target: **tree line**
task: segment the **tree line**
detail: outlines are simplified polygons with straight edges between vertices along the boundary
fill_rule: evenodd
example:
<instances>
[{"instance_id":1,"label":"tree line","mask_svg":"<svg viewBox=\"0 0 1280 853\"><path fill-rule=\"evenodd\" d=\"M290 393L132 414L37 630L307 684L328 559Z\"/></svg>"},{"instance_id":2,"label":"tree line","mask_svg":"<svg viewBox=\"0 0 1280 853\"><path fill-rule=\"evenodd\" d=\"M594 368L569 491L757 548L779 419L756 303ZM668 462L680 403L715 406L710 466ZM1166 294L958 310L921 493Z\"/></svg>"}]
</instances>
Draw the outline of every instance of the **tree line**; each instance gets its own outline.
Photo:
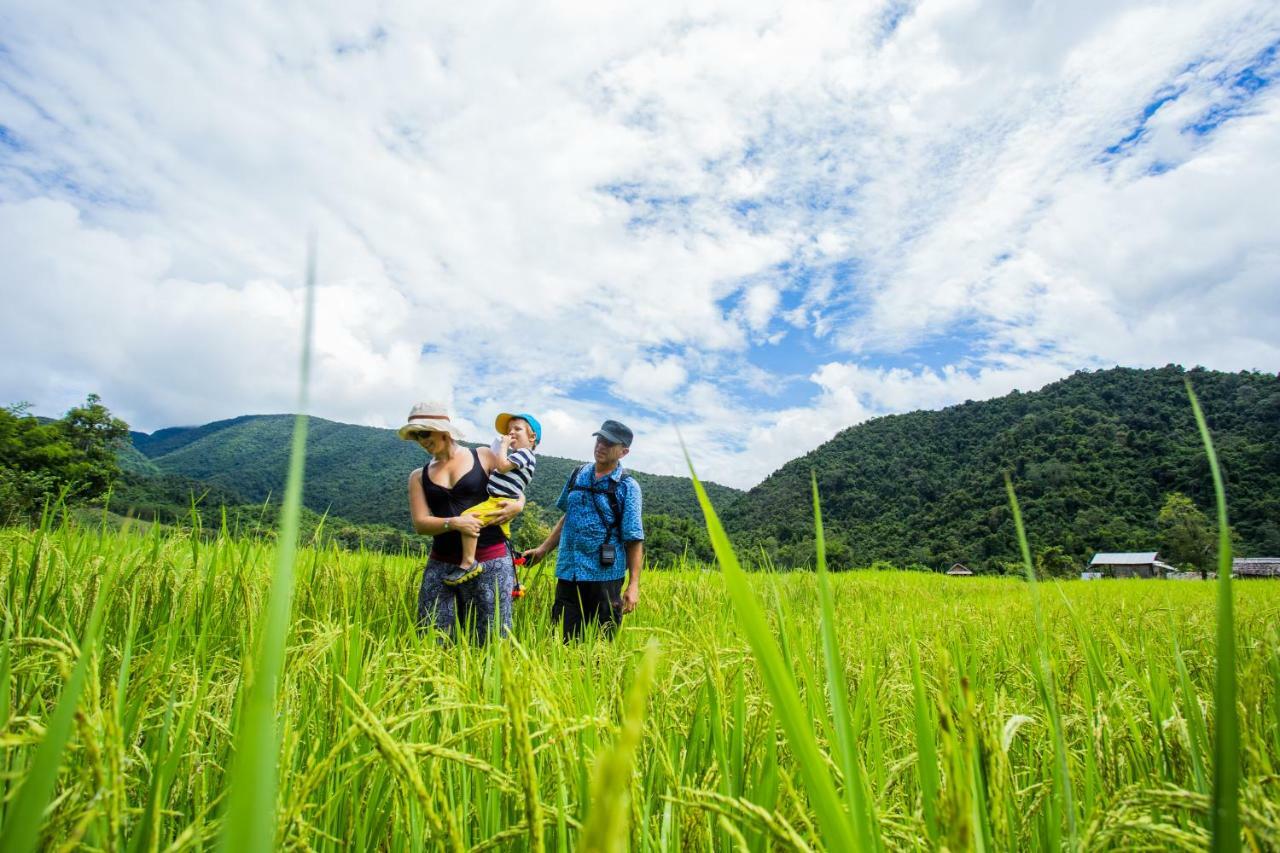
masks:
<instances>
[{"instance_id":1,"label":"tree line","mask_svg":"<svg viewBox=\"0 0 1280 853\"><path fill-rule=\"evenodd\" d=\"M279 526L279 498L266 487L260 499L252 500L221 483L168 472L152 465L132 446L128 424L111 413L97 394L90 394L84 404L74 407L58 420L32 416L29 404L20 403L0 410L0 524L32 523L51 505L110 510L111 514L172 526L182 526L213 535L225 529L232 534L271 538ZM313 506L302 509L300 536L304 542L416 555L429 545L429 539L414 533L407 525L402 466L393 472L398 488L392 489L396 516L406 520L399 525L378 521L352 520ZM659 512L644 514L650 564L667 567L688 560L710 562L714 556L704 528L691 518ZM513 525L513 544L518 550L535 546L545 538L555 514L533 499ZM661 496L672 490L668 483L660 483L658 506L670 506ZM172 434L159 436L158 441L175 442ZM561 465L543 478L555 479ZM421 465L421 455L411 457Z\"/></svg>"},{"instance_id":2,"label":"tree line","mask_svg":"<svg viewBox=\"0 0 1280 853\"><path fill-rule=\"evenodd\" d=\"M1179 565L1200 569L1205 535L1214 535L1205 515L1214 504L1210 474L1185 391L1184 378L1189 376L1204 408L1226 478L1230 520L1242 553L1280 556L1280 377L1254 372L1227 373L1169 365L1160 369L1082 371L1033 393L1014 392L998 399L878 418L842 431L826 444L789 463L726 510L726 527L743 551L779 565L802 565L814 559L810 478L816 475L822 500L830 563L839 568L883 563L940 571L959 561L978 572L1006 572L1020 560L1003 483L1006 471L1013 477L1037 563L1049 574L1079 573L1095 551L1159 551Z\"/></svg>"},{"instance_id":3,"label":"tree line","mask_svg":"<svg viewBox=\"0 0 1280 853\"><path fill-rule=\"evenodd\" d=\"M746 494L723 488L711 496L745 563L762 567L799 568L813 565L814 549L810 477L816 475L823 506L829 564L834 568L891 567L943 572L956 561L978 572L1020 572L1018 549L1003 486L1004 472L1011 474L1023 510L1037 571L1046 576L1075 576L1096 551L1152 551L1183 569L1207 570L1215 547L1211 477L1182 383L1189 375L1205 409L1226 479L1232 535L1241 554L1280 557L1280 377L1256 372L1226 373L1173 366L1152 370L1082 371L1039 391L872 420L843 431L819 448L791 462ZM283 471L283 419L267 415L135 437L150 457L128 445L128 427L92 395L59 420L34 418L23 403L0 411L0 524L33 517L60 495L73 504L108 504L114 512L169 524L189 524L195 513L258 535L273 535L277 468ZM403 474L423 460L412 448L371 428L322 422L308 448L307 528L345 547L416 552L428 541L409 530L403 491ZM686 479L644 475L647 549L651 564L710 563L715 559L701 519L685 502ZM535 481L543 480L513 532L517 548L537 544L556 515L551 506L574 462L548 456ZM244 481L254 488L250 496L229 484ZM332 511L339 496L346 496L343 512Z\"/></svg>"}]
</instances>

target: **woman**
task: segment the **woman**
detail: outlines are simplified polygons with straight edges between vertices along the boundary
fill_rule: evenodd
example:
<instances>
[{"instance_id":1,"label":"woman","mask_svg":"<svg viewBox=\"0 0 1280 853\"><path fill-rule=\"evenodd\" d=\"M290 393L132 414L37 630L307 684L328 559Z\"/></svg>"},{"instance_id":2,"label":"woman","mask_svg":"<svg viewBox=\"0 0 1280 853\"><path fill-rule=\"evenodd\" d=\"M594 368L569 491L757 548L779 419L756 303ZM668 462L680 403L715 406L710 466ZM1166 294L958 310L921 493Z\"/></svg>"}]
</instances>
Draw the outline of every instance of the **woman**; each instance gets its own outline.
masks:
<instances>
[{"instance_id":1,"label":"woman","mask_svg":"<svg viewBox=\"0 0 1280 853\"><path fill-rule=\"evenodd\" d=\"M505 637L510 628L514 569L500 525L513 519L524 509L524 498L509 501L499 513L487 517L485 527L477 517L460 513L488 498L487 480L497 463L496 455L487 447L471 449L460 446L461 432L451 423L446 407L437 403L421 403L413 407L405 425L397 431L402 439L415 441L432 456L427 465L410 473L408 487L410 510L415 532L434 536L432 549L423 573L418 599L419 627L430 625L447 635L456 635L458 623L469 627L477 643L485 643L496 618L500 635ZM482 569L478 575L455 586L444 583L459 578L463 530L479 537L475 559Z\"/></svg>"}]
</instances>

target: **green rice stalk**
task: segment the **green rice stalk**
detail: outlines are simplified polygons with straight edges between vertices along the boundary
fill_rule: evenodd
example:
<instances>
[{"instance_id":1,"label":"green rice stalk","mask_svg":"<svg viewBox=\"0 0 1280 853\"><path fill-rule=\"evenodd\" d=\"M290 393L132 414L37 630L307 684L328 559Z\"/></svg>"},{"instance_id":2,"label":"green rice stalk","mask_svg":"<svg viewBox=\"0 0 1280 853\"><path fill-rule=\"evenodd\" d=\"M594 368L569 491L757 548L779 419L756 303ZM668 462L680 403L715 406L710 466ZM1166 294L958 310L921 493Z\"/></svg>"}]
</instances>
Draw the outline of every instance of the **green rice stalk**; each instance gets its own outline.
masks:
<instances>
[{"instance_id":1,"label":"green rice stalk","mask_svg":"<svg viewBox=\"0 0 1280 853\"><path fill-rule=\"evenodd\" d=\"M733 843L731 848L727 846L723 849L732 849L740 853L750 853L750 848L744 834L725 816L721 815L717 820L717 824L723 833L731 839Z\"/></svg>"},{"instance_id":2,"label":"green rice stalk","mask_svg":"<svg viewBox=\"0 0 1280 853\"><path fill-rule=\"evenodd\" d=\"M810 848L789 821L782 815L744 798L730 798L717 792L682 787L679 792L680 797L664 797L669 801L710 811L724 817L729 817L739 822L753 824L768 835L774 844L786 849L809 853Z\"/></svg>"},{"instance_id":3,"label":"green rice stalk","mask_svg":"<svg viewBox=\"0 0 1280 853\"><path fill-rule=\"evenodd\" d=\"M1055 756L1054 768L1055 792L1060 801L1059 810L1066 818L1070 848L1076 849L1077 833L1073 793L1062 721L1057 700L1057 689L1048 653L1048 644L1038 588L1028 542L1019 507L1010 477L1006 471L1004 478L1033 605L1035 617L1040 688L1049 716L1049 721L1054 740ZM1049 831L1056 834L1058 821L1050 820Z\"/></svg>"},{"instance_id":4,"label":"green rice stalk","mask_svg":"<svg viewBox=\"0 0 1280 853\"><path fill-rule=\"evenodd\" d=\"M937 845L940 834L938 807L940 785L936 741L936 713L934 703L927 698L924 686L917 642L913 638L910 648L914 704L914 716L917 758L916 763L921 795L923 815L926 832L932 844Z\"/></svg>"},{"instance_id":5,"label":"green rice stalk","mask_svg":"<svg viewBox=\"0 0 1280 853\"><path fill-rule=\"evenodd\" d=\"M821 635L832 721L845 790L846 803L861 850L879 850L881 843L875 822L874 805L865 794L865 771L856 752L854 728L849 717L849 705L843 665L838 645L834 602L826 559L824 534L819 497L815 473L811 473L811 482L815 530L817 589L820 603ZM864 679L864 685L869 685L870 679Z\"/></svg>"},{"instance_id":6,"label":"green rice stalk","mask_svg":"<svg viewBox=\"0 0 1280 853\"><path fill-rule=\"evenodd\" d=\"M824 841L832 850L856 850L858 835L838 795L813 731L810 718L790 672L786 667L758 599L738 561L726 534L685 451L694 488L705 517L710 539L719 562L735 613L759 664L781 725L796 756L796 762L816 814Z\"/></svg>"},{"instance_id":7,"label":"green rice stalk","mask_svg":"<svg viewBox=\"0 0 1280 853\"><path fill-rule=\"evenodd\" d=\"M445 825L434 806L433 798L421 776L417 765L391 735L383 724L352 688L339 678L340 683L351 702L353 720L374 742L379 752L407 784L414 798L422 808L438 837L448 837L455 852L464 849L461 839Z\"/></svg>"},{"instance_id":8,"label":"green rice stalk","mask_svg":"<svg viewBox=\"0 0 1280 853\"><path fill-rule=\"evenodd\" d=\"M107 575L96 596L80 642L80 653L70 676L60 692L57 705L45 728L44 735L25 774L25 779L14 800L6 811L6 819L0 835L0 849L6 853L24 853L35 850L44 813L57 781L58 772L70 735L77 707L98 635L105 607L114 585L115 573Z\"/></svg>"},{"instance_id":9,"label":"green rice stalk","mask_svg":"<svg viewBox=\"0 0 1280 853\"><path fill-rule=\"evenodd\" d=\"M529 849L535 853L544 853L545 848L543 821L543 811L538 792L538 778L527 714L529 699L528 685L520 681L512 672L514 668L509 661L508 672L502 682L512 729L512 742L515 749L524 796L525 818L529 833Z\"/></svg>"},{"instance_id":10,"label":"green rice stalk","mask_svg":"<svg viewBox=\"0 0 1280 853\"><path fill-rule=\"evenodd\" d=\"M621 853L626 850L629 837L628 821L629 807L628 802L636 751L640 742L646 705L657 669L658 643L651 638L625 698L620 732L614 745L598 755L593 769L590 788L590 810L582 831L580 849L589 853Z\"/></svg>"},{"instance_id":11,"label":"green rice stalk","mask_svg":"<svg viewBox=\"0 0 1280 853\"><path fill-rule=\"evenodd\" d=\"M0 637L0 732L5 731L8 727L11 712L10 657L10 645L12 630L11 619L5 619L3 626L3 637Z\"/></svg>"},{"instance_id":12,"label":"green rice stalk","mask_svg":"<svg viewBox=\"0 0 1280 853\"><path fill-rule=\"evenodd\" d=\"M1179 684L1183 697L1184 712L1183 717L1187 729L1188 747L1197 792L1206 793L1209 787L1204 768L1204 756L1207 751L1207 729L1196 691L1192 685L1175 632L1172 638L1173 658L1179 679Z\"/></svg>"},{"instance_id":13,"label":"green rice stalk","mask_svg":"<svg viewBox=\"0 0 1280 853\"><path fill-rule=\"evenodd\" d=\"M521 836L528 834L529 830L524 820L471 847L469 853L482 853L489 850L509 850ZM564 814L554 815L543 812L543 820L547 822L564 820L568 826L572 826L576 830L581 828L580 824L572 817Z\"/></svg>"},{"instance_id":14,"label":"green rice stalk","mask_svg":"<svg viewBox=\"0 0 1280 853\"><path fill-rule=\"evenodd\" d=\"M247 696L237 722L233 763L226 782L229 792L220 843L223 853L266 853L274 848L279 742L275 713L292 605L294 564L297 547L308 422L306 414L311 354L315 283L315 245L312 239L308 251L298 413L295 423L277 546L277 558L263 617L257 652L248 677Z\"/></svg>"},{"instance_id":15,"label":"green rice stalk","mask_svg":"<svg viewBox=\"0 0 1280 853\"><path fill-rule=\"evenodd\" d=\"M1188 378L1186 388L1209 462L1216 499L1218 531L1218 586L1216 674L1214 698L1215 736L1213 778L1212 849L1216 851L1236 851L1241 849L1239 803L1240 769L1240 737L1236 698L1237 694L1232 579L1232 553L1226 508L1225 489L1213 443L1202 411Z\"/></svg>"}]
</instances>

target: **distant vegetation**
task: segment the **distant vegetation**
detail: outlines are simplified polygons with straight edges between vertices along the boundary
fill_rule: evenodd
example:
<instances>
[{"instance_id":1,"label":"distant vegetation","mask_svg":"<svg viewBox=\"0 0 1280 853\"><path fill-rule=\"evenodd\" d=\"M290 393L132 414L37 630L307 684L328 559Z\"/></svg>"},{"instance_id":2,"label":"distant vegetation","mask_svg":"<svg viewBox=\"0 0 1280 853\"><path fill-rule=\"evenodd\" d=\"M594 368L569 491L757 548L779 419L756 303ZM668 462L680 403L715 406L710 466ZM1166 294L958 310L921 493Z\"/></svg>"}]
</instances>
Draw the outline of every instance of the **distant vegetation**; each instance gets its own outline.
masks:
<instances>
[{"instance_id":1,"label":"distant vegetation","mask_svg":"<svg viewBox=\"0 0 1280 853\"><path fill-rule=\"evenodd\" d=\"M223 527L244 535L272 538L277 527L292 416L247 416L197 427L166 429L150 435L129 432L127 424L112 415L95 394L60 420L33 417L24 403L0 411L0 524L34 520L62 496L68 506L98 505L120 515L173 526L198 526L211 533ZM312 418L302 528L304 542L318 538L346 547L415 553L430 543L410 528L405 491L408 473L427 459L420 447L397 439L393 431L338 423ZM632 472L644 487L649 560L652 565L668 565L682 559L709 560L713 557L689 479ZM528 507L512 528L517 549L540 543L555 517L552 506L569 475L580 462L542 455ZM726 505L741 493L712 484L712 493Z\"/></svg>"},{"instance_id":2,"label":"distant vegetation","mask_svg":"<svg viewBox=\"0 0 1280 853\"><path fill-rule=\"evenodd\" d=\"M111 415L98 396L90 394L84 405L72 408L59 420L37 418L29 414L29 404L21 403L0 410L0 525L36 518L46 505L62 496L81 501L91 499L103 493L120 474L115 452L127 439L128 425Z\"/></svg>"},{"instance_id":3,"label":"distant vegetation","mask_svg":"<svg viewBox=\"0 0 1280 853\"><path fill-rule=\"evenodd\" d=\"M356 522L404 525L408 522L406 483L409 472L425 463L426 453L415 444L399 439L393 430L339 423L312 417L308 433L305 505L316 511L327 511ZM293 420L291 415L241 416L197 427L163 429L152 434L132 433L133 445L153 468L227 488L255 503L282 490ZM689 478L632 472L643 487L646 514L701 519ZM548 508L553 505L572 470L583 462L541 454L529 498ZM742 493L737 490L711 485L712 499L728 503ZM583 451L590 450L590 436L583 436Z\"/></svg>"},{"instance_id":4,"label":"distant vegetation","mask_svg":"<svg viewBox=\"0 0 1280 853\"><path fill-rule=\"evenodd\" d=\"M1205 512L1212 504L1210 478L1182 385L1189 374L1205 409L1225 472L1236 548L1243 555L1280 555L1280 379L1272 374L1219 372L1171 367L1081 372L1038 391L877 419L843 431L824 445L786 465L747 493L709 483L708 491L747 563L784 568L807 566L814 552L808 494L810 471L816 471L827 522L828 550L833 568L892 566L938 571L958 561L979 572L1002 572L1018 557L1001 478L1009 470L1021 498L1038 570L1048 576L1074 576L1095 551L1160 550L1162 558L1188 569L1206 571L1216 534ZM194 498L207 528L219 525L223 507L237 530L270 536L282 489L293 417L286 415L246 416L199 426L131 434L94 396L58 421L36 419L20 405L0 412L0 520L33 515L64 487L76 501L103 500L109 482L113 511L170 524L188 525ZM409 528L405 494L407 474L426 459L421 449L386 430L312 418L308 442L304 534L317 530L341 543L394 552L419 550L427 541ZM688 478L635 473L644 488L648 550L652 564L714 560ZM577 461L541 455L528 510L516 526L516 545L532 544L555 518L554 501Z\"/></svg>"},{"instance_id":5,"label":"distant vegetation","mask_svg":"<svg viewBox=\"0 0 1280 853\"><path fill-rule=\"evenodd\" d=\"M1154 370L1115 369L1077 374L1032 393L1015 392L995 400L879 418L841 432L830 441L779 470L725 510L726 524L744 554L766 556L779 566L805 565L814 553L809 494L810 472L816 471L828 533L828 551L836 568L882 561L942 570L958 561L977 571L999 572L1016 559L1017 547L1001 477L1011 471L1038 562L1050 573L1078 573L1094 551L1161 550L1162 555L1201 569L1204 555L1187 542L1214 541L1203 513L1214 505L1210 475L1182 381L1189 375L1204 408L1224 471L1233 527L1240 554L1280 554L1280 380L1276 375L1248 372L1234 374L1172 366ZM1161 519L1161 512L1174 492L1184 496Z\"/></svg>"},{"instance_id":6,"label":"distant vegetation","mask_svg":"<svg viewBox=\"0 0 1280 853\"><path fill-rule=\"evenodd\" d=\"M151 434L131 433L132 445L121 452L121 464L131 472L129 490L116 496L129 511L180 518L189 513L190 493L210 490L204 505L260 504L282 493L293 419L290 415L244 416L201 426L164 429ZM420 446L399 439L394 431L312 418L309 426L304 504L313 513L328 513L340 522L330 527L349 531L343 541L362 536L366 542L391 542L396 546L427 541L411 534L406 495L408 473L428 460ZM649 561L658 565L687 556L710 561L712 555L689 478L632 472L643 488ZM570 473L583 462L542 454L529 496L535 507L514 524L516 546L531 545L541 522L555 520L554 504ZM728 505L742 492L713 484L709 487L715 500Z\"/></svg>"}]
</instances>

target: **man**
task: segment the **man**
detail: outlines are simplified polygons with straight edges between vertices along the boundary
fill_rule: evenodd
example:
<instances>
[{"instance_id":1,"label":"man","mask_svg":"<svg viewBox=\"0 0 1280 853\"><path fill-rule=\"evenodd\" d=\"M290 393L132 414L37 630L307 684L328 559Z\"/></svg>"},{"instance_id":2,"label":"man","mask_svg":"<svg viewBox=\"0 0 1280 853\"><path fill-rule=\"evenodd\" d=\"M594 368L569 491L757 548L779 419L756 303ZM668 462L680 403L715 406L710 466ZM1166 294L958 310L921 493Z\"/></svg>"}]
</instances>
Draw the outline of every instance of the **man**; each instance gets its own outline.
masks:
<instances>
[{"instance_id":1,"label":"man","mask_svg":"<svg viewBox=\"0 0 1280 853\"><path fill-rule=\"evenodd\" d=\"M632 430L615 420L606 420L595 435L594 462L581 466L570 476L556 504L564 513L543 543L524 553L527 565L534 565L559 546L556 571L557 583L551 618L561 623L564 641L581 636L586 622L597 622L606 636L612 636L624 615L633 611L639 599L639 581L643 560L642 494L638 482L624 471L621 461L629 452L633 437Z\"/></svg>"}]
</instances>

